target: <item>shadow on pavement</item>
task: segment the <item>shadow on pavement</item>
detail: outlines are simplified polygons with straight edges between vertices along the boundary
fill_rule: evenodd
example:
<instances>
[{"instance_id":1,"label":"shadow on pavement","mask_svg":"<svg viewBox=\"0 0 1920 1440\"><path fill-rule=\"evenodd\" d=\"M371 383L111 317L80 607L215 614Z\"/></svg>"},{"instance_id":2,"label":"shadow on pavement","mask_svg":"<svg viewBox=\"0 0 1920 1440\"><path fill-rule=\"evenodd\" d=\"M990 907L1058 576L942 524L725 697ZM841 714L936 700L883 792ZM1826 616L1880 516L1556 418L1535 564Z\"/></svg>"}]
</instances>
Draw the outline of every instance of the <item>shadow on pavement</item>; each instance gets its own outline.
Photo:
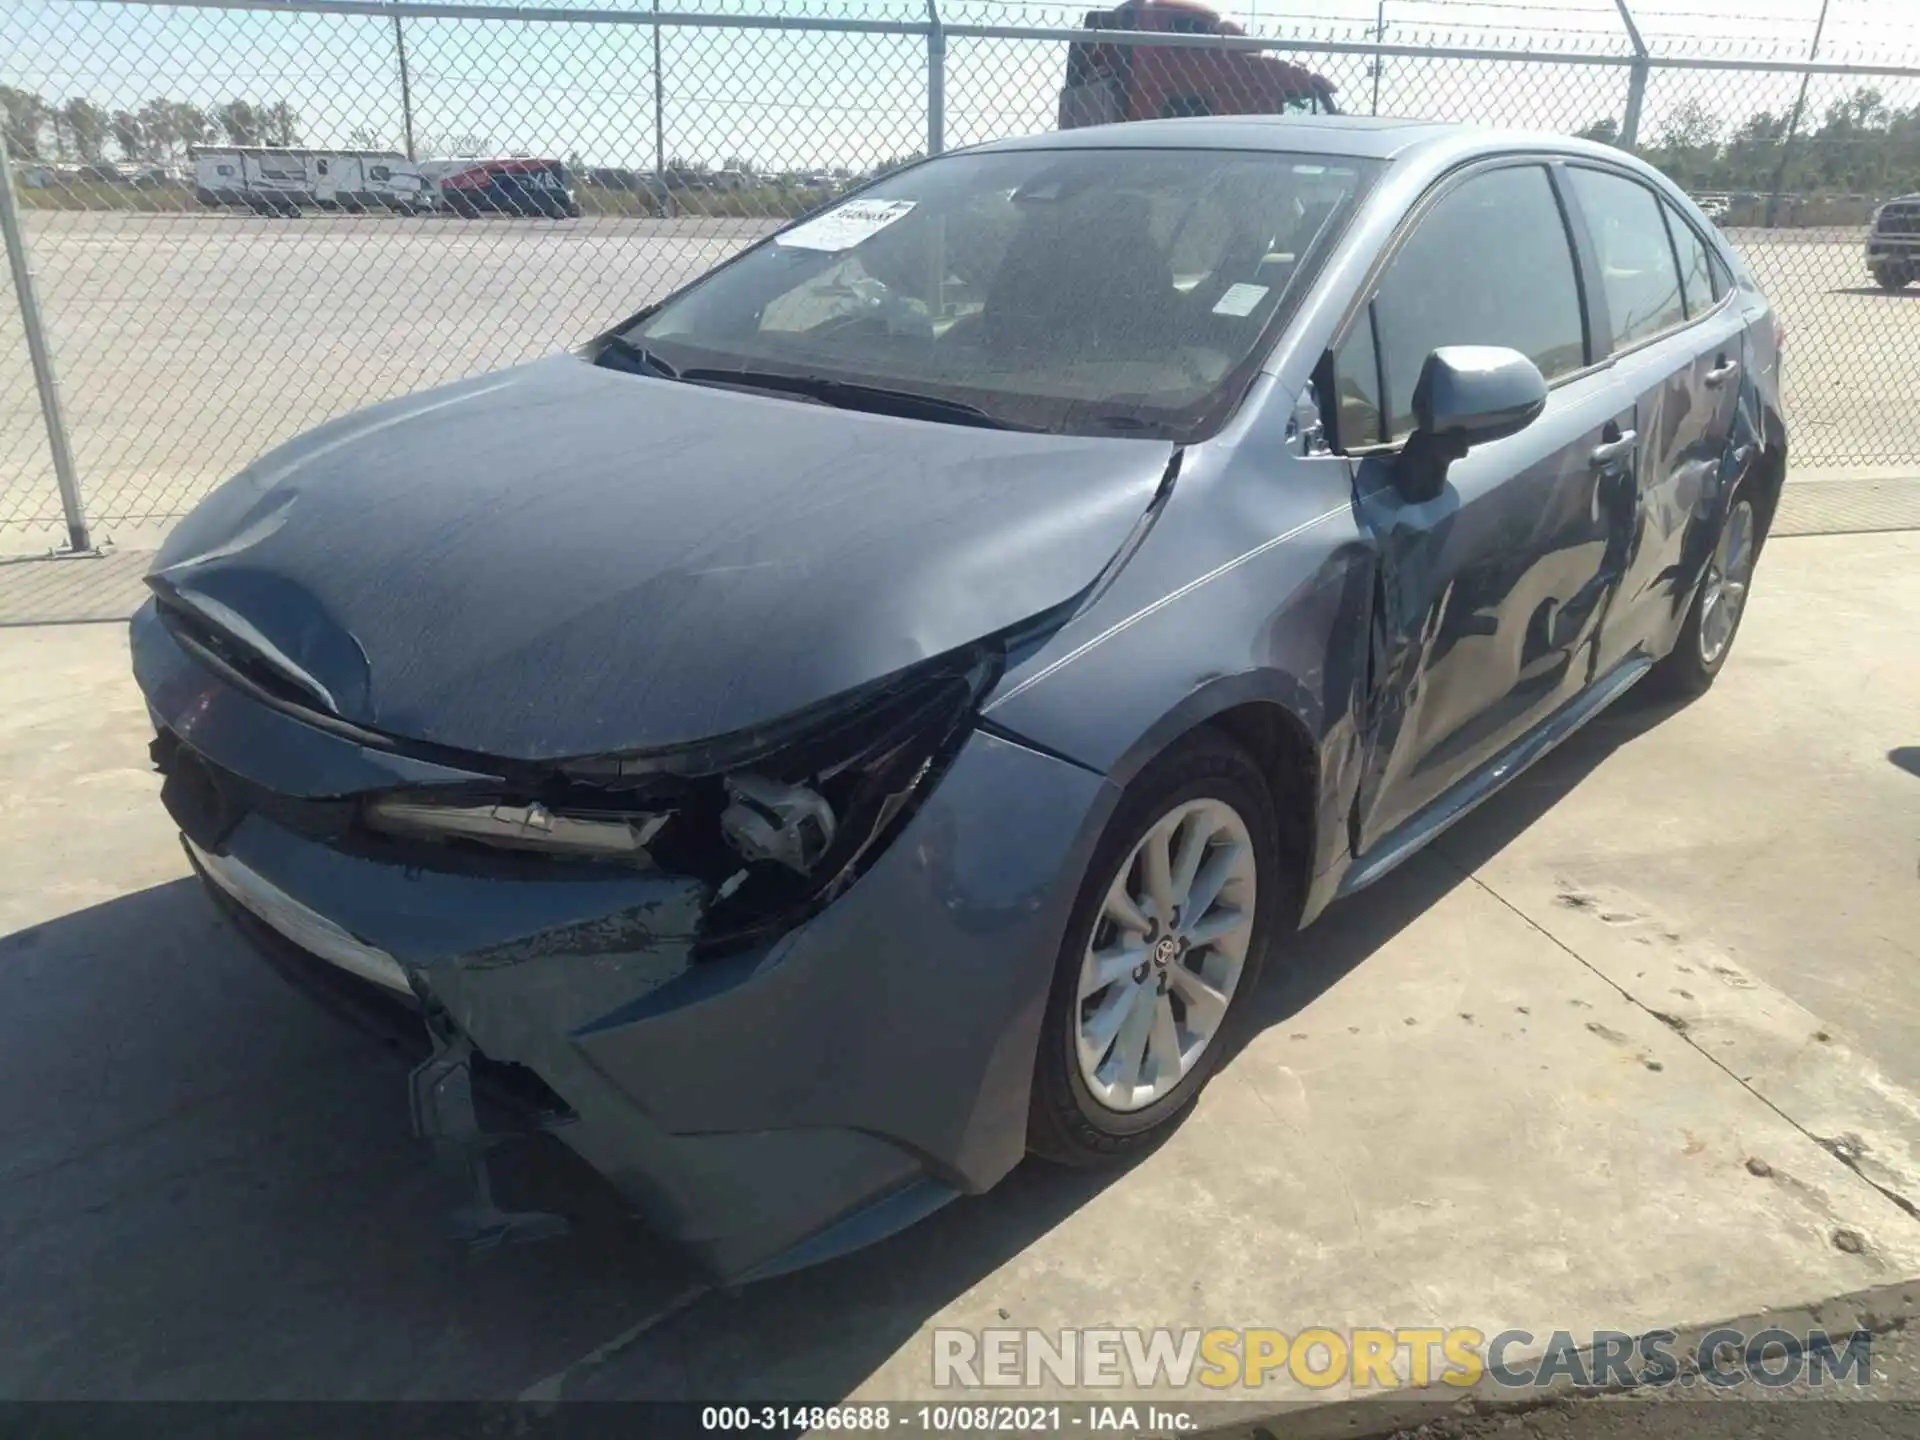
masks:
<instances>
[{"instance_id":1,"label":"shadow on pavement","mask_svg":"<svg viewBox=\"0 0 1920 1440\"><path fill-rule=\"evenodd\" d=\"M1909 287L1898 290L1886 290L1876 285L1860 285L1862 286L1838 287L1830 291L1830 294L1880 297L1892 300L1904 299L1913 300L1920 299L1920 288Z\"/></svg>"},{"instance_id":2,"label":"shadow on pavement","mask_svg":"<svg viewBox=\"0 0 1920 1440\"><path fill-rule=\"evenodd\" d=\"M125 896L0 940L0 1330L0 1398L481 1397L514 1392L651 1312L688 1284L688 1273L627 1217L607 1185L546 1138L502 1152L502 1191L579 1217L573 1234L543 1246L471 1256L441 1236L447 1202L408 1128L405 1060L297 996L250 953L194 881L182 880Z\"/></svg>"},{"instance_id":3,"label":"shadow on pavement","mask_svg":"<svg viewBox=\"0 0 1920 1440\"><path fill-rule=\"evenodd\" d=\"M448 1201L408 1129L404 1083L408 1058L311 1004L263 966L192 880L120 897L0 941L0 1322L13 1340L0 1354L0 1398L510 1397L563 1371L567 1398L840 1399L908 1343L922 1324L1120 1177L1026 1164L987 1196L963 1198L910 1231L837 1263L728 1294L713 1294L612 1352L583 1359L683 1297L694 1278L629 1216L608 1185L545 1137L498 1152L502 1201L573 1215L574 1231L555 1242L471 1256L441 1236ZM1250 1019L1256 1027L1278 1024L1338 982L1663 712L1632 706L1600 719L1399 874L1333 911L1271 967ZM1000 1299L1018 1324L1019 1297Z\"/></svg>"},{"instance_id":4,"label":"shadow on pavement","mask_svg":"<svg viewBox=\"0 0 1920 1440\"><path fill-rule=\"evenodd\" d=\"M1891 763L1910 774L1920 777L1920 746L1901 746L1889 751L1888 758Z\"/></svg>"}]
</instances>

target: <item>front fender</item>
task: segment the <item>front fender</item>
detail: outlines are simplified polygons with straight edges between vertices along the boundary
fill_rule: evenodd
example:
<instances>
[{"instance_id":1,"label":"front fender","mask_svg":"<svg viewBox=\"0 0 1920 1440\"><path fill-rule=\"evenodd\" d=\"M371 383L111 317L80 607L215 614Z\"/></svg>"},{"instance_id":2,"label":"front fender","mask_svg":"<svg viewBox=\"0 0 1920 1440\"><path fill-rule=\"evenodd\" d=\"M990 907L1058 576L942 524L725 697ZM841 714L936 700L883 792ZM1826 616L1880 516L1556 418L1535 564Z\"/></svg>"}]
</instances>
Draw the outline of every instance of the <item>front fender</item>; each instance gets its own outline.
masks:
<instances>
[{"instance_id":1,"label":"front fender","mask_svg":"<svg viewBox=\"0 0 1920 1440\"><path fill-rule=\"evenodd\" d=\"M1278 465L1269 451L1255 470L1230 455L1190 461L1159 521L1109 590L1006 676L982 708L988 724L1105 775L1121 788L1174 740L1198 725L1248 706L1274 706L1316 761L1306 817L1309 882L1345 855L1345 823L1358 766L1357 709L1365 687L1368 614L1376 551L1354 516L1350 472L1338 459L1283 457Z\"/></svg>"}]
</instances>

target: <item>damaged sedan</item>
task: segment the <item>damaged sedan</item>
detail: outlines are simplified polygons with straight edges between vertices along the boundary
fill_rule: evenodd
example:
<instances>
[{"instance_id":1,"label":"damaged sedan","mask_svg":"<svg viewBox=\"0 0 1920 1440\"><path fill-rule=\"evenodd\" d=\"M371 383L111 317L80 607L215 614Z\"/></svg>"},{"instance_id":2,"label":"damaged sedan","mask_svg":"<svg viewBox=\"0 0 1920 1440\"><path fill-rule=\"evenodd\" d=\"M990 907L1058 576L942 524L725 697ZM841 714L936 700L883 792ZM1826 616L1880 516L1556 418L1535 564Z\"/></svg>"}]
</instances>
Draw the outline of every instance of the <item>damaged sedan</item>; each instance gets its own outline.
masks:
<instances>
[{"instance_id":1,"label":"damaged sedan","mask_svg":"<svg viewBox=\"0 0 1920 1440\"><path fill-rule=\"evenodd\" d=\"M1264 965L1286 966L1316 914L1390 870L1639 680L1698 694L1726 663L1785 470L1775 317L1740 260L1684 193L1627 154L1581 141L1342 117L1240 117L1087 128L924 160L782 230L578 350L340 418L255 461L180 523L155 561L131 637L167 804L195 870L279 970L330 1001L400 1015L432 1048L412 1076L413 1123L468 1184L462 1231L476 1244L548 1233L559 1221L497 1205L486 1178L495 1106L570 1145L715 1276L738 1282L827 1259L997 1182L1030 1152L1077 1165L1127 1157L1175 1125L1231 1050Z\"/></svg>"}]
</instances>

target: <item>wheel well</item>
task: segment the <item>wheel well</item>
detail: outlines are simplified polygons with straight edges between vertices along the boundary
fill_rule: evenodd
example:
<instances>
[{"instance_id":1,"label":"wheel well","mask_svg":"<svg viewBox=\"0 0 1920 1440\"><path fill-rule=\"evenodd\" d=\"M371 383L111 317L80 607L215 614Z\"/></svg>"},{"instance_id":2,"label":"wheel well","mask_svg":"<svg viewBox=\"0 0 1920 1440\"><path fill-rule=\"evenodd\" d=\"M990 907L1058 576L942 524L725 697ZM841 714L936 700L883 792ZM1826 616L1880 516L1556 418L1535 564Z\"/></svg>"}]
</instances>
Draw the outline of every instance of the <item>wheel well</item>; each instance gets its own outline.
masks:
<instances>
[{"instance_id":1,"label":"wheel well","mask_svg":"<svg viewBox=\"0 0 1920 1440\"><path fill-rule=\"evenodd\" d=\"M1210 717L1206 723L1230 736L1251 754L1263 775L1281 825L1280 843L1285 854L1303 866L1302 883L1309 877L1314 861L1316 798L1318 794L1318 751L1302 723L1280 704L1267 701L1246 702Z\"/></svg>"}]
</instances>

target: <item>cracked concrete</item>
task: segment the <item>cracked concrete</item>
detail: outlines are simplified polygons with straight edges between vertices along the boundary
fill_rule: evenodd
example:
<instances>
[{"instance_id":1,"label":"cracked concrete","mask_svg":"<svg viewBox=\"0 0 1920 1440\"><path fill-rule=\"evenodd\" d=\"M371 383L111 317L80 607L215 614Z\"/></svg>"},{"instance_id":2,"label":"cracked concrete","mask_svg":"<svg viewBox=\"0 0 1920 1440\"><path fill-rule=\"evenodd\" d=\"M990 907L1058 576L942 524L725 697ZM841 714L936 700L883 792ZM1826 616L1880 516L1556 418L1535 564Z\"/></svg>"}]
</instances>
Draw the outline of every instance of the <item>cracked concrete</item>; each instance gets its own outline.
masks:
<instances>
[{"instance_id":1,"label":"cracked concrete","mask_svg":"<svg viewBox=\"0 0 1920 1440\"><path fill-rule=\"evenodd\" d=\"M1688 940L1666 927L1638 898L1619 890L1598 896L1572 887L1554 898L1575 917L1596 917L1608 930L1568 936L1568 952L1615 984L1625 996L1640 1005L1908 1213L1920 1219L1920 1099L1890 1079L1871 1060L1832 1032L1827 1022L1756 977L1706 941ZM1559 939L1581 923L1549 913L1542 928Z\"/></svg>"}]
</instances>

